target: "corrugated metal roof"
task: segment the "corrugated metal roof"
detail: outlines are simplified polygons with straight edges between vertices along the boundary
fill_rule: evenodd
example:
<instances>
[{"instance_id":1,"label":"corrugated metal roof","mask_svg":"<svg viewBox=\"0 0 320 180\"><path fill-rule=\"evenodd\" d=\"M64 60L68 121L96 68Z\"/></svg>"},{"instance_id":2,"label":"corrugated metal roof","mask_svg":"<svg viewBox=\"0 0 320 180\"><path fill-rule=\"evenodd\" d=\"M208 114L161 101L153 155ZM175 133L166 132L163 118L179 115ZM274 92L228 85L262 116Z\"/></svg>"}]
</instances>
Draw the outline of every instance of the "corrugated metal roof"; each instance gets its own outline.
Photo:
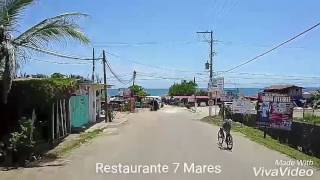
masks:
<instances>
[{"instance_id":1,"label":"corrugated metal roof","mask_svg":"<svg viewBox=\"0 0 320 180\"><path fill-rule=\"evenodd\" d=\"M295 85L272 85L263 89L268 90L281 90L295 87L299 88L303 88Z\"/></svg>"}]
</instances>

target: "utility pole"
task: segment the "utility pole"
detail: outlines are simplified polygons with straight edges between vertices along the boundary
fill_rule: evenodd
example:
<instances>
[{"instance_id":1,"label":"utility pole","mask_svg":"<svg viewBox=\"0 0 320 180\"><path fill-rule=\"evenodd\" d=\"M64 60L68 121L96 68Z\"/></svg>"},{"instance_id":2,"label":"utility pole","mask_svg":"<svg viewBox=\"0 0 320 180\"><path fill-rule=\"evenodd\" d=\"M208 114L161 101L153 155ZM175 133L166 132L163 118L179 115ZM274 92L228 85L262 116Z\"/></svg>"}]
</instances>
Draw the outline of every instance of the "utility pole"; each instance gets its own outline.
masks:
<instances>
[{"instance_id":1,"label":"utility pole","mask_svg":"<svg viewBox=\"0 0 320 180\"><path fill-rule=\"evenodd\" d=\"M104 81L104 95L105 101L104 105L105 115L105 121L107 124L108 120L108 109L107 94L107 89L106 74L106 61L105 50L103 50L103 65Z\"/></svg>"},{"instance_id":2,"label":"utility pole","mask_svg":"<svg viewBox=\"0 0 320 180\"><path fill-rule=\"evenodd\" d=\"M194 99L195 103L194 108L195 106L195 111L197 111L197 101L196 96L197 88L195 88L194 95ZM194 76L194 84L196 84L196 79Z\"/></svg>"},{"instance_id":3,"label":"utility pole","mask_svg":"<svg viewBox=\"0 0 320 180\"><path fill-rule=\"evenodd\" d=\"M213 32L212 30L210 31L196 32L199 34L210 34L210 42L209 40L210 45L210 49L209 60L210 58L209 67L210 71L209 78L209 83L208 87L209 91L209 116L212 116L212 107L213 99L211 90L213 81Z\"/></svg>"},{"instance_id":4,"label":"utility pole","mask_svg":"<svg viewBox=\"0 0 320 180\"><path fill-rule=\"evenodd\" d=\"M135 95L133 90L134 88L136 75L136 71L134 69L133 74L133 76L132 89L130 102L131 106L131 111L134 112L135 110Z\"/></svg>"},{"instance_id":5,"label":"utility pole","mask_svg":"<svg viewBox=\"0 0 320 180\"><path fill-rule=\"evenodd\" d=\"M94 84L95 78L95 51L93 47L93 55L92 53L93 57L93 61L92 64L93 62L92 71L92 81Z\"/></svg>"},{"instance_id":6,"label":"utility pole","mask_svg":"<svg viewBox=\"0 0 320 180\"><path fill-rule=\"evenodd\" d=\"M136 72L134 69L133 74L133 87L135 84Z\"/></svg>"}]
</instances>

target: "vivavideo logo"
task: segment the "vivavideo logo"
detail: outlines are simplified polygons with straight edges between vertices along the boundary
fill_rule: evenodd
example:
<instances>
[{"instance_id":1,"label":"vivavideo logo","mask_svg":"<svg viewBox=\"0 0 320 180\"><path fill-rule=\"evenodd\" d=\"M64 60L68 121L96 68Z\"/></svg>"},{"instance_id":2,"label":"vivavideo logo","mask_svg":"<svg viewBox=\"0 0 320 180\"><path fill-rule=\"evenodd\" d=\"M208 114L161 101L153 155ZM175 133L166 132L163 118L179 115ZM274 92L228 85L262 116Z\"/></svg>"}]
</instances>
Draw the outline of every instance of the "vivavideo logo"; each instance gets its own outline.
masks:
<instances>
[{"instance_id":1,"label":"vivavideo logo","mask_svg":"<svg viewBox=\"0 0 320 180\"><path fill-rule=\"evenodd\" d=\"M282 160L276 160L275 165L277 165L277 167L273 168L257 167L253 167L253 171L255 176L272 177L281 177L285 176L292 177L309 177L313 175L314 174L314 170L309 166L313 164L313 162L311 161L299 160L295 161L291 160L286 161Z\"/></svg>"}]
</instances>

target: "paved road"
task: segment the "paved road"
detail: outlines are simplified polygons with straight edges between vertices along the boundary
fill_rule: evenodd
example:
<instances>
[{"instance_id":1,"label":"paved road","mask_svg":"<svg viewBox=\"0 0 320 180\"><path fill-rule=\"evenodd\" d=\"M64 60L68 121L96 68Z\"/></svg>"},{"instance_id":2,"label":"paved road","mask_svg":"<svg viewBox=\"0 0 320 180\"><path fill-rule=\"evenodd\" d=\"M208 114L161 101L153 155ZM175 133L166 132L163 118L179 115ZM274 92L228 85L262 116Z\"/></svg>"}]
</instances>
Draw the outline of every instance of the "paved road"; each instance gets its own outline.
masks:
<instances>
[{"instance_id":1,"label":"paved road","mask_svg":"<svg viewBox=\"0 0 320 180\"><path fill-rule=\"evenodd\" d=\"M71 155L67 157L70 163L64 166L56 167L49 167L22 169L8 172L0 172L0 179L9 180L65 180L83 180L128 179L133 180L148 179L182 179L224 179L228 180L233 179L241 180L260 179L273 179L269 177L255 177L253 167L264 167L265 169L278 168L275 164L275 160L291 160L283 155L250 141L241 135L234 133L235 146L233 152L219 149L217 145L216 135L218 128L198 120L204 113L193 113L181 108L173 108L167 107L157 112L142 112L130 115L128 123L118 129L111 129L112 134L108 133L102 135L95 139L89 144L84 145L80 148L75 150ZM96 173L96 163L100 162L109 165L116 165L120 163L124 165L156 165L161 162L162 168L168 165L169 173L160 173L141 174L108 174ZM284 177L279 179L319 179L319 172L314 170L314 176L305 178L298 178ZM174 173L175 167L174 162L181 163L176 173ZM189 172L193 162L196 172ZM205 168L200 169L198 165L202 166L206 165L210 166L209 170ZM205 169L209 171L202 173ZM185 164L187 169L183 169ZM306 169L310 167L300 167Z\"/></svg>"}]
</instances>

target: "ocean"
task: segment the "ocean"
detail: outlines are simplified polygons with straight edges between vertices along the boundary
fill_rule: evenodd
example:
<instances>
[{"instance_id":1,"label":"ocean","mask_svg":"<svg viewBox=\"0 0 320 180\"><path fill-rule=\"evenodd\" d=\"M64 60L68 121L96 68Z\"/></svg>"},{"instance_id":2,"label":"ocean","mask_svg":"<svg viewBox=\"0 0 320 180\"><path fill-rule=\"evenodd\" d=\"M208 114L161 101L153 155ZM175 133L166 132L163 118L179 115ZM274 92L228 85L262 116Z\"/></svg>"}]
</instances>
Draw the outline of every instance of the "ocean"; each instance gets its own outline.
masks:
<instances>
[{"instance_id":1,"label":"ocean","mask_svg":"<svg viewBox=\"0 0 320 180\"><path fill-rule=\"evenodd\" d=\"M250 96L255 96L259 93L258 92L262 91L262 88L226 88L224 89L229 90L238 91L241 95ZM164 96L168 94L168 89L146 89L146 90L150 95L155 96ZM112 96L118 95L119 92L118 89L109 89L109 94ZM306 87L306 88L302 90L307 91L314 91L320 88L310 87ZM205 90L207 89L202 89Z\"/></svg>"}]
</instances>

